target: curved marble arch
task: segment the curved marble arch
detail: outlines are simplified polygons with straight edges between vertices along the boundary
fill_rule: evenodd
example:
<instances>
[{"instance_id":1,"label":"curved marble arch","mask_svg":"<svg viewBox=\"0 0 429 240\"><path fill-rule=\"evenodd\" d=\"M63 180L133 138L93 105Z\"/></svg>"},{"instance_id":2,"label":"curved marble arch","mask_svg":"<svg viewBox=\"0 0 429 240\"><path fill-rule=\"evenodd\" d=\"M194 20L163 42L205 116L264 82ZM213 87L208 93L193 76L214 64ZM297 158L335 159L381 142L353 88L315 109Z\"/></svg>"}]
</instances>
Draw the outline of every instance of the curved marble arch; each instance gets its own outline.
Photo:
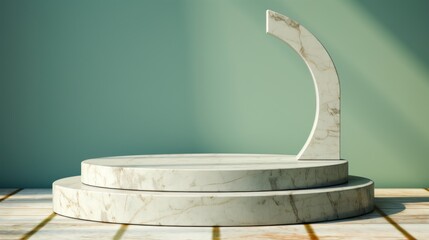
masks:
<instances>
[{"instance_id":1,"label":"curved marble arch","mask_svg":"<svg viewBox=\"0 0 429 240\"><path fill-rule=\"evenodd\" d=\"M340 89L338 76L334 65L327 51L314 35L297 22L287 17L273 11L267 9L266 16L266 32L276 37L285 42L295 50L305 62L311 73L314 82L316 93L316 114L311 132L305 144L297 156L297 160L309 160L340 159Z\"/></svg>"}]
</instances>

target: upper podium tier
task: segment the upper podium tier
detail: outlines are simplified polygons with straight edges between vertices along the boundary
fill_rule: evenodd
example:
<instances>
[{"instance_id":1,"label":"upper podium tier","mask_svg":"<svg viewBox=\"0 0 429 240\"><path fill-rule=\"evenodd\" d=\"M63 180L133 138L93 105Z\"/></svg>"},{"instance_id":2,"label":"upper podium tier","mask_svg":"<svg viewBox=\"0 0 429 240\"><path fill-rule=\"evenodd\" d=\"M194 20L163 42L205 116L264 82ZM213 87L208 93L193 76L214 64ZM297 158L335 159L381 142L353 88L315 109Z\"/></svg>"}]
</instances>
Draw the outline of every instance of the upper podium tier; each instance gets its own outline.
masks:
<instances>
[{"instance_id":1,"label":"upper podium tier","mask_svg":"<svg viewBox=\"0 0 429 240\"><path fill-rule=\"evenodd\" d=\"M175 155L152 155L112 157L84 160L81 165L82 183L89 185L100 187L136 190L161 191L177 191L214 192L237 191L261 191L284 190L322 187L340 184L347 182L348 170L348 162L343 160L319 161L297 161L296 156L284 155L234 154L179 154Z\"/></svg>"}]
</instances>

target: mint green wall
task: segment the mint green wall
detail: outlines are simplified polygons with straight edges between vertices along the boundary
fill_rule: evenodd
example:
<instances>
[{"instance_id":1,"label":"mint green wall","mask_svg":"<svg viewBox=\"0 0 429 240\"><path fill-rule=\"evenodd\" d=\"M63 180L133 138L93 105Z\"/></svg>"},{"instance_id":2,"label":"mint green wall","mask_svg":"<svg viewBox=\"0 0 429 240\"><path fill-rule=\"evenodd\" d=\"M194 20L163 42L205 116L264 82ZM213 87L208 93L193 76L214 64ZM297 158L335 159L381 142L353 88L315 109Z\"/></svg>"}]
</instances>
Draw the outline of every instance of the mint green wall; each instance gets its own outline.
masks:
<instances>
[{"instance_id":1,"label":"mint green wall","mask_svg":"<svg viewBox=\"0 0 429 240\"><path fill-rule=\"evenodd\" d=\"M340 76L342 92L342 157L350 161L350 173L374 179L377 187L429 187L429 28L428 1L350 1L339 0L317 1L158 1L28 1L2 0L0 4L0 187L49 187L54 179L79 174L81 161L88 158L116 155L167 153L225 152L232 153L277 153L296 154L309 134L314 115L315 101L313 84L308 70L298 55L279 40L265 34L265 9L272 9L296 19L316 35L330 52Z\"/></svg>"}]
</instances>

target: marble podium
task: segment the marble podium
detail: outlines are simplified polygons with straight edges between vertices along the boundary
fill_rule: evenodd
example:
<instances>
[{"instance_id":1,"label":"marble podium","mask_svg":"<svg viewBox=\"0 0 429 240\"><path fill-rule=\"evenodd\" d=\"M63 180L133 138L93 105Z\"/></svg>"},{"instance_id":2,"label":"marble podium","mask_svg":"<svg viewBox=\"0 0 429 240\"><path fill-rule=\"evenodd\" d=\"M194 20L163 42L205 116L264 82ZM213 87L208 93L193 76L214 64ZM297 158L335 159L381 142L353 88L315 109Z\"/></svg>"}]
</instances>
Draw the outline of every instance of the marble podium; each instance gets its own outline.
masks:
<instances>
[{"instance_id":1,"label":"marble podium","mask_svg":"<svg viewBox=\"0 0 429 240\"><path fill-rule=\"evenodd\" d=\"M362 215L373 210L374 193L374 183L369 179L348 175L348 162L340 159L340 101L339 80L333 63L324 47L310 32L295 21L278 13L268 10L266 14L266 32L285 42L299 54L307 65L312 75L316 91L316 114L312 130L307 141L298 155L242 154L197 154L151 155L111 157L85 160L81 165L81 176L71 177L58 180L53 183L53 211L61 215L81 219L106 222L132 224L186 226L234 226L288 224L302 223L332 220Z\"/></svg>"}]
</instances>

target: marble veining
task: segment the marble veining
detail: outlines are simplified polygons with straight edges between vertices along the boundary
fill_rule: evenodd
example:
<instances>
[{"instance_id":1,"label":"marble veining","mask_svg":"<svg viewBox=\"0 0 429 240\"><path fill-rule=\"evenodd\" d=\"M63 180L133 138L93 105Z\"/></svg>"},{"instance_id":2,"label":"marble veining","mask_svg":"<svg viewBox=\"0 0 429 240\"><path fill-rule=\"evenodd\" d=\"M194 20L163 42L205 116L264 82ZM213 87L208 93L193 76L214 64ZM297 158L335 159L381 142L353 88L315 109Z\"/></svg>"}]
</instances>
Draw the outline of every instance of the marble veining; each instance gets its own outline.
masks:
<instances>
[{"instance_id":1,"label":"marble veining","mask_svg":"<svg viewBox=\"0 0 429 240\"><path fill-rule=\"evenodd\" d=\"M238 154L180 154L178 155L152 155L113 157L86 160L81 163L82 182L89 185L101 187L125 189L157 191L257 191L280 190L310 188L327 186L346 183L348 175L348 162L343 160L327 161L297 161L295 156L284 155Z\"/></svg>"},{"instance_id":2,"label":"marble veining","mask_svg":"<svg viewBox=\"0 0 429 240\"><path fill-rule=\"evenodd\" d=\"M160 192L119 190L93 187L81 183L80 177L64 178L53 183L53 201L54 211L62 215L77 218L97 221L123 223L155 225L206 226L236 226L286 224L324 221L360 215L372 211L373 205L373 182L367 179L352 176L346 184L322 188L280 191L236 192Z\"/></svg>"},{"instance_id":3,"label":"marble veining","mask_svg":"<svg viewBox=\"0 0 429 240\"><path fill-rule=\"evenodd\" d=\"M318 39L299 23L287 17L273 11L267 9L266 18L266 32L276 37L285 42L297 52L307 65L311 73L315 85L316 95L316 112L313 127L307 141L297 156L299 160L309 160L340 159L340 92L338 76L334 65L328 53Z\"/></svg>"}]
</instances>

